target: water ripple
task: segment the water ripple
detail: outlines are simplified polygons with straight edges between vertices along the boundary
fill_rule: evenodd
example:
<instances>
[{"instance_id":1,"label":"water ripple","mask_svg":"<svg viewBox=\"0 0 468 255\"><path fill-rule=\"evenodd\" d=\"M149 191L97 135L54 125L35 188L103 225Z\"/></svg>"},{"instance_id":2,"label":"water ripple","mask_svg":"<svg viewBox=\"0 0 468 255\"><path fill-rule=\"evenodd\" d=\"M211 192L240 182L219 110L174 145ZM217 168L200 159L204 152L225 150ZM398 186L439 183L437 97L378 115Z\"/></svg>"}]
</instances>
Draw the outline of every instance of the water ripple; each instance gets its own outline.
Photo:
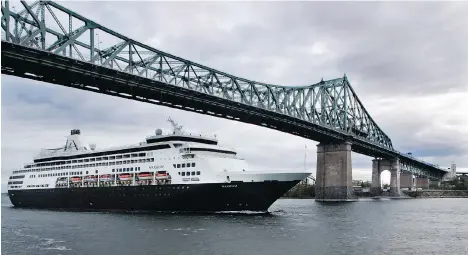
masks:
<instances>
[{"instance_id":1,"label":"water ripple","mask_svg":"<svg viewBox=\"0 0 468 255\"><path fill-rule=\"evenodd\" d=\"M370 201L329 205L317 203L313 200L285 199L278 200L266 214L177 214L91 213L20 209L11 207L7 198L2 198L2 251L6 254L110 254L114 255L127 254L313 254L344 254L348 255L387 254L439 254L444 255L465 254L468 249L468 230L465 226L468 213L468 199L427 199L405 200Z\"/></svg>"}]
</instances>

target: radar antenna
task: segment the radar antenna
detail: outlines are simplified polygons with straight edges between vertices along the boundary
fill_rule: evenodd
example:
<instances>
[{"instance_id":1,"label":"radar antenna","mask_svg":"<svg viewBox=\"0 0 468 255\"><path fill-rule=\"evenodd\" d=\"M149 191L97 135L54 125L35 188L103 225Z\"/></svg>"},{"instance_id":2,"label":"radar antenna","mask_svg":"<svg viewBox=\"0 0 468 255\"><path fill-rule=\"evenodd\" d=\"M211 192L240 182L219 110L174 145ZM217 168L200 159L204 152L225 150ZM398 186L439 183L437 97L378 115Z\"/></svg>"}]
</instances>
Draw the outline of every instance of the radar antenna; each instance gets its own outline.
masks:
<instances>
[{"instance_id":1,"label":"radar antenna","mask_svg":"<svg viewBox=\"0 0 468 255\"><path fill-rule=\"evenodd\" d=\"M167 120L169 122L170 122L173 127L173 133L176 134L182 134L182 130L183 126L178 125L176 122L169 117Z\"/></svg>"}]
</instances>

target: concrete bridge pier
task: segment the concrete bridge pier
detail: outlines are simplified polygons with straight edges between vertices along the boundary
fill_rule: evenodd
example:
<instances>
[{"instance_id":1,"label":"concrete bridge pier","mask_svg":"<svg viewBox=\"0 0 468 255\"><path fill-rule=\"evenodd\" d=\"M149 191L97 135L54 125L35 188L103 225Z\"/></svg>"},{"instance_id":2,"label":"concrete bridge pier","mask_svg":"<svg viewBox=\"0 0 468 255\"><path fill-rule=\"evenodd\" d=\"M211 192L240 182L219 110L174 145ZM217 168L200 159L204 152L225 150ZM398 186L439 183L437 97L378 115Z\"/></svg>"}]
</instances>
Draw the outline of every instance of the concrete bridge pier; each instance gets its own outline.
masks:
<instances>
[{"instance_id":1,"label":"concrete bridge pier","mask_svg":"<svg viewBox=\"0 0 468 255\"><path fill-rule=\"evenodd\" d=\"M403 171L401 172L400 173L400 188L403 189L408 189L408 190L413 188L413 175L411 172Z\"/></svg>"},{"instance_id":2,"label":"concrete bridge pier","mask_svg":"<svg viewBox=\"0 0 468 255\"><path fill-rule=\"evenodd\" d=\"M382 192L381 181L381 166L380 168L381 160L379 159L375 159L373 160L372 161L372 180L370 192L371 192L372 196L380 196Z\"/></svg>"},{"instance_id":3,"label":"concrete bridge pier","mask_svg":"<svg viewBox=\"0 0 468 255\"><path fill-rule=\"evenodd\" d=\"M351 143L347 142L342 143L328 144L321 143L317 145L317 157L316 180L316 201L324 202L329 201L350 201L355 200L352 187L352 173L351 150Z\"/></svg>"},{"instance_id":4,"label":"concrete bridge pier","mask_svg":"<svg viewBox=\"0 0 468 255\"><path fill-rule=\"evenodd\" d=\"M441 183L440 184L440 180L434 179L429 179L429 188L439 188Z\"/></svg>"},{"instance_id":5,"label":"concrete bridge pier","mask_svg":"<svg viewBox=\"0 0 468 255\"><path fill-rule=\"evenodd\" d=\"M400 163L398 158L395 158L397 159L391 161L391 166L390 170L391 174L390 187L390 192L392 196L399 196L401 195L400 184Z\"/></svg>"},{"instance_id":6,"label":"concrete bridge pier","mask_svg":"<svg viewBox=\"0 0 468 255\"><path fill-rule=\"evenodd\" d=\"M390 192L392 196L400 196L400 166L399 159L395 159L391 161L386 159L374 159L372 166L372 175L371 194L374 196L379 196L382 194L381 179L381 175L382 171L389 170L391 174L390 187Z\"/></svg>"},{"instance_id":7,"label":"concrete bridge pier","mask_svg":"<svg viewBox=\"0 0 468 255\"><path fill-rule=\"evenodd\" d=\"M429 178L427 177L418 176L415 180L416 188L427 189L429 188Z\"/></svg>"}]
</instances>

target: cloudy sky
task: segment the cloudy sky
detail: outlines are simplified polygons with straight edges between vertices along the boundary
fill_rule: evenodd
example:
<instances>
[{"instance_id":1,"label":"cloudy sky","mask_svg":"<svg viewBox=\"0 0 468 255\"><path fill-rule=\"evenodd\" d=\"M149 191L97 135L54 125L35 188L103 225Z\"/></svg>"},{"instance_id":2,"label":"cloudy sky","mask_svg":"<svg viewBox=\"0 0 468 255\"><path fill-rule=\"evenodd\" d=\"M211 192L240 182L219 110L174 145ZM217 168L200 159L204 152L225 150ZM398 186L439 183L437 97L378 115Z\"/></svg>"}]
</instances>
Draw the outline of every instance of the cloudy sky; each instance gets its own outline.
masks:
<instances>
[{"instance_id":1,"label":"cloudy sky","mask_svg":"<svg viewBox=\"0 0 468 255\"><path fill-rule=\"evenodd\" d=\"M459 169L468 169L468 75L468 2L392 3L363 3L303 2L299 3L263 2L222 3L172 2L92 2L74 1L61 4L120 33L162 50L232 74L263 82L288 85L303 85L347 75L354 89L367 109L381 128L389 135L396 148L442 166L448 166L455 160ZM306 169L315 172L316 142L265 128L163 107L2 75L1 80L1 154L2 192L4 192L9 169L20 167L27 162L42 148L62 147L71 128L79 128L89 141L101 148L140 142L157 128L169 129L166 118L170 116L190 131L217 135L223 145L234 148L256 168L304 170L304 146L308 145ZM353 178L371 180L371 158L353 153Z\"/></svg>"}]
</instances>

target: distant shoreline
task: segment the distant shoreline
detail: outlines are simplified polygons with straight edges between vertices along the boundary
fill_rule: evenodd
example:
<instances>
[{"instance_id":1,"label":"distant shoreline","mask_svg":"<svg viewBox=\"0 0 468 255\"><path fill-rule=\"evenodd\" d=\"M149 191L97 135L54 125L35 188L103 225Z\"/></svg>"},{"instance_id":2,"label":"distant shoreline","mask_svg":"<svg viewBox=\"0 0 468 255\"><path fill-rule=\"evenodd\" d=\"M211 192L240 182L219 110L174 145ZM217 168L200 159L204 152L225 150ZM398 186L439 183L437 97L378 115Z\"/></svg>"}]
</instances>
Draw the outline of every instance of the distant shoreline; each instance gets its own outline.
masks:
<instances>
[{"instance_id":1,"label":"distant shoreline","mask_svg":"<svg viewBox=\"0 0 468 255\"><path fill-rule=\"evenodd\" d=\"M315 198L315 185L303 184L301 183L296 185L280 197L283 199L285 198L298 199L310 199Z\"/></svg>"},{"instance_id":2,"label":"distant shoreline","mask_svg":"<svg viewBox=\"0 0 468 255\"><path fill-rule=\"evenodd\" d=\"M416 191L405 191L405 195L406 194L411 197L416 198L468 198L468 190L422 190Z\"/></svg>"}]
</instances>

